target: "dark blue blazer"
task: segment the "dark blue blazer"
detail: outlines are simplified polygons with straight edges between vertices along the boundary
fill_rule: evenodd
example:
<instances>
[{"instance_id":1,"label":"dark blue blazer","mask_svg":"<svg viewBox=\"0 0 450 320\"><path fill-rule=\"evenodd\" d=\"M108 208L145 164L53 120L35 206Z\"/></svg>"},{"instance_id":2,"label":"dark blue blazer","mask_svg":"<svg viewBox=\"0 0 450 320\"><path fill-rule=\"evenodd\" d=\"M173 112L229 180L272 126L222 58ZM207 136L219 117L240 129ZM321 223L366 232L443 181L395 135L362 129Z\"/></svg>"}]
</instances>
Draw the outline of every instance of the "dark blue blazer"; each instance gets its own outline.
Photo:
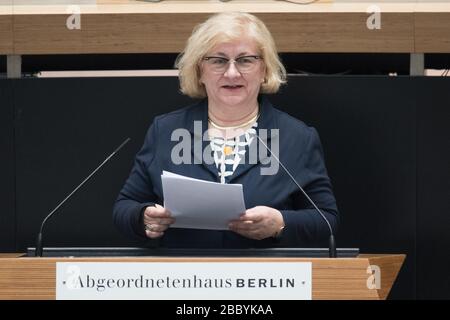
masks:
<instances>
[{"instance_id":1,"label":"dark blue blazer","mask_svg":"<svg viewBox=\"0 0 450 320\"><path fill-rule=\"evenodd\" d=\"M133 168L114 205L113 218L115 224L121 232L130 237L141 240L143 246L151 246L156 244L145 237L142 215L144 208L155 203L163 205L163 196L161 176L163 170L195 178L219 182L218 170L215 165L203 163L195 164L194 143L204 140L194 132L194 121L201 121L203 131L207 130L207 99L198 103L170 113L155 117L146 135L143 146L136 156ZM282 213L286 226L280 238L269 238L261 240L248 239L231 231L225 231L169 228L157 242L159 246L177 248L256 248L279 247L308 247L324 245L330 233L323 219L303 195L280 165L276 175L261 175L261 168L270 166L267 162L270 153L265 150L266 158L260 157L256 163L246 158L244 163L239 164L229 182L243 185L245 203L247 208L262 205L276 208ZM316 130L291 116L274 108L266 98L260 97L260 116L258 122L258 130L267 128L269 133L264 141L271 146L277 135L269 129L278 129L279 153L280 160L330 221L332 228L336 230L338 223L338 212L329 177L325 166L322 147ZM171 141L171 133L177 128L184 128L190 131L192 145L191 164L174 164L171 160L172 148L181 141ZM205 148L210 142L204 141L199 144ZM259 143L256 137L251 143Z\"/></svg>"}]
</instances>

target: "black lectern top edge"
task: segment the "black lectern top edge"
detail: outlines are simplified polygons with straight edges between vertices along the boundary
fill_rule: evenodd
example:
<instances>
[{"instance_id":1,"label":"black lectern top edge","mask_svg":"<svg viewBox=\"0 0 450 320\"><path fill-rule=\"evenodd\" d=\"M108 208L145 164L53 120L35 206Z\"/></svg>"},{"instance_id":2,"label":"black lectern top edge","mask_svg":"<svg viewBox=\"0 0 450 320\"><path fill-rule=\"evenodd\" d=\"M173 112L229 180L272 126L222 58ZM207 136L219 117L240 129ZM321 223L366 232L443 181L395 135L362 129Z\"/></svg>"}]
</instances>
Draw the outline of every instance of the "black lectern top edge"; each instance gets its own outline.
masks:
<instances>
[{"instance_id":1,"label":"black lectern top edge","mask_svg":"<svg viewBox=\"0 0 450 320\"><path fill-rule=\"evenodd\" d=\"M324 258L329 258L329 248L261 248L239 249L218 249L178 248L145 248L123 247L49 247L43 249L43 257L273 257ZM337 258L353 258L358 256L359 252L359 248L337 248ZM28 248L26 257L35 257L35 248Z\"/></svg>"}]
</instances>

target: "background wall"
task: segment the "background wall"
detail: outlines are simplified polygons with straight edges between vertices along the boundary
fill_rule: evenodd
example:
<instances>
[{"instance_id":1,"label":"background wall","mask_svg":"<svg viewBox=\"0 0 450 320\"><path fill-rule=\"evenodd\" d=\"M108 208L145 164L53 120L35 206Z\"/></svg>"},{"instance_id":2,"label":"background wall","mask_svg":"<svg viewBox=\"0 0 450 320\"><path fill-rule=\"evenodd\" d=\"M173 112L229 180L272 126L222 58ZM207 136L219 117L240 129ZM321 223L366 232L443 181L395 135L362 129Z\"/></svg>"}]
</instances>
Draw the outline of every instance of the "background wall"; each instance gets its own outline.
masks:
<instances>
[{"instance_id":1,"label":"background wall","mask_svg":"<svg viewBox=\"0 0 450 320\"><path fill-rule=\"evenodd\" d=\"M281 109L317 128L323 143L328 168L334 187L342 218L338 241L338 247L358 247L365 253L407 253L407 259L389 298L450 298L450 279L444 267L450 263L450 234L447 230L450 223L449 185L450 177L449 163L450 111L450 78L434 78L339 76L304 77L298 76L289 78L289 84L269 99ZM0 81L1 179L0 184L2 211L0 218L0 247L2 251L23 251L34 242L41 221L75 186L128 136L133 140L118 154L77 194L72 198L48 224L45 235L45 246L132 246L133 242L123 238L114 228L111 219L112 205L131 168L134 156L141 146L146 131L154 116L187 105L191 100L178 94L177 78L81 78L77 79L28 79Z\"/></svg>"},{"instance_id":2,"label":"background wall","mask_svg":"<svg viewBox=\"0 0 450 320\"><path fill-rule=\"evenodd\" d=\"M15 221L15 191L14 136L14 113L12 97L13 93L12 88L12 82L0 79L0 204L0 251L14 251L16 246Z\"/></svg>"},{"instance_id":3,"label":"background wall","mask_svg":"<svg viewBox=\"0 0 450 320\"><path fill-rule=\"evenodd\" d=\"M417 253L417 298L443 298L450 299L450 275L449 271L450 259L450 115L450 81L441 82L439 78L427 79L417 79L419 93L417 97L417 211L417 231L416 235Z\"/></svg>"}]
</instances>

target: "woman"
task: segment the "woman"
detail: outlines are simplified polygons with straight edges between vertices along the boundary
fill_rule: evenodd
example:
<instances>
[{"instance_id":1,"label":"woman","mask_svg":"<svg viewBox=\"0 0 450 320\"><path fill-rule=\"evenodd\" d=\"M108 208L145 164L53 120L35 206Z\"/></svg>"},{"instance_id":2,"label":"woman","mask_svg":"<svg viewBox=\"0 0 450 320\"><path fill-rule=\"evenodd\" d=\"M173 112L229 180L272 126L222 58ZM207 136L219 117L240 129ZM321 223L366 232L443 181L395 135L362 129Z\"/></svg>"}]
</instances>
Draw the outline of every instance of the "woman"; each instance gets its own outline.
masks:
<instances>
[{"instance_id":1,"label":"woman","mask_svg":"<svg viewBox=\"0 0 450 320\"><path fill-rule=\"evenodd\" d=\"M192 98L203 98L200 102L177 111L156 117L147 134L143 147L137 155L131 174L120 193L114 208L114 222L124 234L143 240L159 239L159 244L166 247L225 248L301 247L318 245L330 235L327 225L286 172L279 168L277 160L273 160L271 173L262 174L269 156L250 162L251 150L262 147L257 133L265 129L267 146L278 150L278 158L321 210L335 231L338 221L338 210L324 163L322 148L316 130L274 108L261 94L277 92L286 79L286 72L278 56L272 36L262 21L252 15L244 13L221 13L213 16L195 28L184 50L177 59L181 91ZM227 231L170 228L174 221L169 211L162 206L163 198L161 179L162 170L168 171L200 179L225 183L238 183L243 185L245 202L247 209L237 220L231 221ZM203 149L214 159L214 163L184 161L174 161L172 152L176 146L176 141L172 141L172 133L179 128L187 129L195 143L199 138ZM195 121L203 125L202 132L207 131L208 142L195 132ZM183 160L190 154L184 153Z\"/></svg>"}]
</instances>

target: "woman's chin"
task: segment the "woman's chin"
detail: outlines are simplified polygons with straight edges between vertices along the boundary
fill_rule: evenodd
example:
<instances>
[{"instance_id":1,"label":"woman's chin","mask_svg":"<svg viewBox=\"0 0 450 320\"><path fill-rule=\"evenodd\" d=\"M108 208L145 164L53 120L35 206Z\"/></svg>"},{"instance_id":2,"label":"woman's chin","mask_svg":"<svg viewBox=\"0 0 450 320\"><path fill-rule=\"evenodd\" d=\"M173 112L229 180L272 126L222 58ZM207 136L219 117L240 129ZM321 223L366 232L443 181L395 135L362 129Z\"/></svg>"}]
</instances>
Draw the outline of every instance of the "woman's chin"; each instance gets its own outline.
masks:
<instances>
[{"instance_id":1,"label":"woman's chin","mask_svg":"<svg viewBox=\"0 0 450 320\"><path fill-rule=\"evenodd\" d=\"M243 103L246 100L245 97L241 96L233 95L227 95L229 96L222 97L221 100L224 104L229 105L239 105Z\"/></svg>"}]
</instances>

